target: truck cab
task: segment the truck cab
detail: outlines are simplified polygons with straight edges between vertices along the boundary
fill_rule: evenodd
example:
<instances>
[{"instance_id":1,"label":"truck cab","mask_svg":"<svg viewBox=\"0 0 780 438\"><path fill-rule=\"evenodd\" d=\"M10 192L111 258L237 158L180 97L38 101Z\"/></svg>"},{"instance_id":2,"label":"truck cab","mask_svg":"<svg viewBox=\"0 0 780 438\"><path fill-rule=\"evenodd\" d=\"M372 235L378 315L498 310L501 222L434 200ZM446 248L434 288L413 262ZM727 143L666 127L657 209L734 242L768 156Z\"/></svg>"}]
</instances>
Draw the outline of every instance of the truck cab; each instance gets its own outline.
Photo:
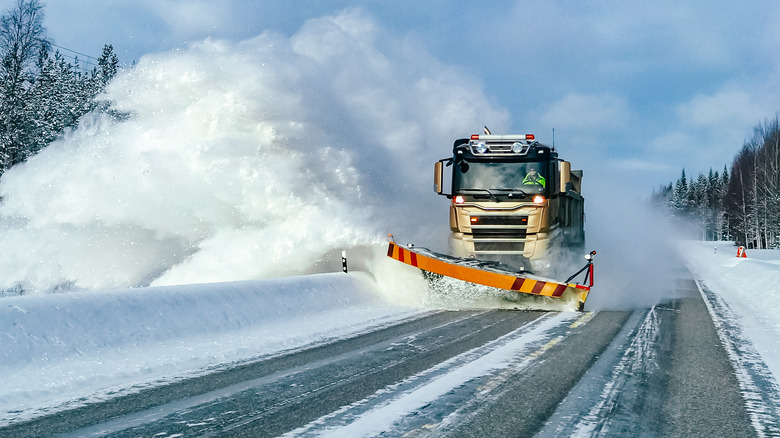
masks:
<instances>
[{"instance_id":1,"label":"truck cab","mask_svg":"<svg viewBox=\"0 0 780 438\"><path fill-rule=\"evenodd\" d=\"M434 173L434 188L437 193L450 198L449 221L451 232L449 240L450 252L453 256L498 261L521 271L547 273L558 261L560 250L580 250L584 245L584 200L581 194L582 171L572 171L570 163L559 158L554 148L537 142L533 134L517 135L474 134L469 138L459 139L454 142L452 156L436 163ZM451 167L451 193L444 192L444 176L446 167Z\"/></svg>"}]
</instances>

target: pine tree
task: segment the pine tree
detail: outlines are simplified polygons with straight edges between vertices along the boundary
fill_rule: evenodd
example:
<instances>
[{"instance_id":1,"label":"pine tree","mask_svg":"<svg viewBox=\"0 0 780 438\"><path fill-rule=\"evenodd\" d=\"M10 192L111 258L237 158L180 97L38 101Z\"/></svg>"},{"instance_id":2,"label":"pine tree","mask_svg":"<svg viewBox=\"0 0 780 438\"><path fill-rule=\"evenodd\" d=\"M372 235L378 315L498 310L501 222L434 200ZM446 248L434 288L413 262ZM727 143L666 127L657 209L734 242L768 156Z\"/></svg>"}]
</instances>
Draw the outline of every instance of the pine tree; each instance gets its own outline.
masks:
<instances>
[{"instance_id":1,"label":"pine tree","mask_svg":"<svg viewBox=\"0 0 780 438\"><path fill-rule=\"evenodd\" d=\"M40 0L17 0L15 7L6 12L0 19L0 171L24 159L26 147L31 133L27 129L32 125L26 116L28 112L26 95L34 76L30 69L41 49L49 44L43 25L44 11Z\"/></svg>"},{"instance_id":2,"label":"pine tree","mask_svg":"<svg viewBox=\"0 0 780 438\"><path fill-rule=\"evenodd\" d=\"M71 64L58 51L51 57L51 43L46 36L42 23L43 17L43 6L40 0L17 0L16 7L8 11L0 19L0 173L41 150L62 134L65 129L75 127L81 117L96 108L96 96L104 90L107 84L118 72L118 60L111 45L104 46L98 65L89 72L83 74L78 58Z\"/></svg>"},{"instance_id":3,"label":"pine tree","mask_svg":"<svg viewBox=\"0 0 780 438\"><path fill-rule=\"evenodd\" d=\"M676 184L670 200L670 206L675 215L682 217L686 215L688 211L688 184L685 169L683 169L681 175Z\"/></svg>"},{"instance_id":4,"label":"pine tree","mask_svg":"<svg viewBox=\"0 0 780 438\"><path fill-rule=\"evenodd\" d=\"M96 79L99 85L99 89L103 89L107 84L118 72L118 68L119 62L112 45L105 45L102 54L98 59L98 63L99 71Z\"/></svg>"}]
</instances>

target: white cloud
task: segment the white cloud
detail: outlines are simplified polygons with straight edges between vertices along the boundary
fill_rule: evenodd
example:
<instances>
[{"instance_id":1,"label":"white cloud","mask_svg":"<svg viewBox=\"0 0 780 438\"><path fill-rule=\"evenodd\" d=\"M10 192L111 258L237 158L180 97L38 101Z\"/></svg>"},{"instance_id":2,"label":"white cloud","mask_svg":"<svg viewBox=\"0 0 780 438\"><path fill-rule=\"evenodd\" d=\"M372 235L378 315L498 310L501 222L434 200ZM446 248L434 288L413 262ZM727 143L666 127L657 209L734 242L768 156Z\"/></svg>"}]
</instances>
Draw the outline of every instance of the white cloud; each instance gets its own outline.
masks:
<instances>
[{"instance_id":1,"label":"white cloud","mask_svg":"<svg viewBox=\"0 0 780 438\"><path fill-rule=\"evenodd\" d=\"M674 143L678 149L679 167L686 167L692 174L700 172L705 173L710 167L719 170L725 164L729 165L745 141L751 137L754 127L764 120L772 117L777 108L771 96L760 96L758 91L728 88L711 94L698 94L686 102L676 106L674 112L677 116L675 130L685 135Z\"/></svg>"},{"instance_id":2,"label":"white cloud","mask_svg":"<svg viewBox=\"0 0 780 438\"><path fill-rule=\"evenodd\" d=\"M732 68L735 60L759 55L764 49L758 42L775 33L772 18L777 16L778 7L769 2L750 9L739 3L711 6L705 2L681 2L673 0L650 2L635 0L616 2L566 2L562 1L532 2L518 0L511 11L498 18L502 22L498 27L511 36L499 47L517 50L533 55L529 59L544 64L551 59L562 61L575 60L593 63L579 66L585 74L588 68L599 69L616 61L622 63L628 61L644 68L652 65L672 67L706 66L710 68ZM491 39L495 39L493 34L484 34ZM492 41L484 41L488 48Z\"/></svg>"},{"instance_id":3,"label":"white cloud","mask_svg":"<svg viewBox=\"0 0 780 438\"><path fill-rule=\"evenodd\" d=\"M592 95L576 93L571 93L551 105L542 118L543 122L551 126L592 131L621 125L627 122L630 116L629 106L623 98L611 94L599 95Z\"/></svg>"},{"instance_id":4,"label":"white cloud","mask_svg":"<svg viewBox=\"0 0 780 438\"><path fill-rule=\"evenodd\" d=\"M680 105L675 109L682 123L690 126L720 129L736 126L743 128L754 125L768 116L767 109L757 102L750 93L739 90L724 90L711 95L700 94L693 97L689 102Z\"/></svg>"},{"instance_id":5,"label":"white cloud","mask_svg":"<svg viewBox=\"0 0 780 438\"><path fill-rule=\"evenodd\" d=\"M200 38L217 29L221 31L229 24L230 12L221 2L214 2L202 0L153 0L146 6L156 13L160 20L166 23L172 34L187 38L196 37Z\"/></svg>"},{"instance_id":6,"label":"white cloud","mask_svg":"<svg viewBox=\"0 0 780 438\"><path fill-rule=\"evenodd\" d=\"M631 159L619 160L612 164L615 166L627 171L644 171L657 172L680 171L677 167L676 163L670 163L668 160L663 162L647 160L648 159L629 158Z\"/></svg>"}]
</instances>

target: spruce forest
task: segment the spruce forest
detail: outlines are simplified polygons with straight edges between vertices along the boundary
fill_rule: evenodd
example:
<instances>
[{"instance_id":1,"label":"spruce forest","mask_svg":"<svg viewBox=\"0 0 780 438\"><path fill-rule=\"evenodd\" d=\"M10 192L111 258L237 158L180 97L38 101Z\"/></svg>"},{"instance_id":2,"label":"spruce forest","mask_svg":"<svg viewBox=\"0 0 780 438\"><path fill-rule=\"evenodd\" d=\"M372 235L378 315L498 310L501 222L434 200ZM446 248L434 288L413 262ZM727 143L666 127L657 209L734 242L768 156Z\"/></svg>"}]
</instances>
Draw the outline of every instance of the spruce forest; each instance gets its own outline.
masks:
<instances>
[{"instance_id":1,"label":"spruce forest","mask_svg":"<svg viewBox=\"0 0 780 438\"><path fill-rule=\"evenodd\" d=\"M92 62L66 57L58 50L53 50L54 44L43 25L45 8L41 0L17 0L14 6L0 17L0 174L14 165L26 160L63 134L66 129L75 127L80 117L98 107L96 96L104 90L107 83L117 73L118 61L111 45L104 46L101 56ZM90 64L94 66L90 69L84 68Z\"/></svg>"},{"instance_id":2,"label":"spruce forest","mask_svg":"<svg viewBox=\"0 0 780 438\"><path fill-rule=\"evenodd\" d=\"M687 178L684 168L676 183L670 183L653 194L653 200L659 206L666 209L673 217L683 219L696 225L700 233L699 237L706 240L733 240L736 244L759 249L780 249L780 126L777 116L755 127L753 137L745 143L732 162L730 173L725 166L721 174L710 170L708 175L699 174L696 178Z\"/></svg>"}]
</instances>

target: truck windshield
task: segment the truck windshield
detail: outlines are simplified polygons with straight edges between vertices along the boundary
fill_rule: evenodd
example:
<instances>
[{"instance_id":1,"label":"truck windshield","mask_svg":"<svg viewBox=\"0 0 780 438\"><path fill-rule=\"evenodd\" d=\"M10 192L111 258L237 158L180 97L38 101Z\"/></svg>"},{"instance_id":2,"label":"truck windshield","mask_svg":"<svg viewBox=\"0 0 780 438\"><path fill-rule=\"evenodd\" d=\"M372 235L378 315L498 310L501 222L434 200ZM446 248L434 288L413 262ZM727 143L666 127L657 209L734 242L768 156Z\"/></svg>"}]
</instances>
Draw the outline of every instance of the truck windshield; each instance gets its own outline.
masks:
<instances>
[{"instance_id":1,"label":"truck windshield","mask_svg":"<svg viewBox=\"0 0 780 438\"><path fill-rule=\"evenodd\" d=\"M513 190L517 190L527 193L544 193L547 185L547 166L545 162L479 162L471 161L465 164L456 165L453 178L453 192L457 193L460 190L480 189Z\"/></svg>"}]
</instances>

